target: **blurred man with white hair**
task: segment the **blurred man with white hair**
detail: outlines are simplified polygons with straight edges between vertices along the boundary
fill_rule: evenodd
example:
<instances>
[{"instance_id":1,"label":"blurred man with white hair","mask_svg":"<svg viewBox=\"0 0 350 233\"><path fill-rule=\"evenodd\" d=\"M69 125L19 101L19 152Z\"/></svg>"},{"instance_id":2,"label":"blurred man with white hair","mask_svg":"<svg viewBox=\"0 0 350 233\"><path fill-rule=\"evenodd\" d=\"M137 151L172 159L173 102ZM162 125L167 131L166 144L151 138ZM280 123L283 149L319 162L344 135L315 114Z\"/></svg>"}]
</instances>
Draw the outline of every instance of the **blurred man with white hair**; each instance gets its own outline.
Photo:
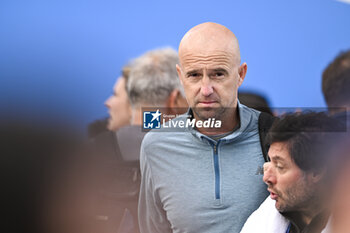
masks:
<instances>
[{"instance_id":1,"label":"blurred man with white hair","mask_svg":"<svg viewBox=\"0 0 350 233\"><path fill-rule=\"evenodd\" d=\"M178 62L178 56L176 51L170 48L163 48L150 51L131 61L128 75L124 75L121 80L122 86L117 83L117 92L115 97L111 97L106 103L107 106L111 106L111 114L114 108L119 109L124 106L125 101L125 97L127 97L128 108L124 108L126 112L129 107L131 112L112 116L109 125L110 130L118 129L114 131L107 132L96 138L96 142L102 162L102 166L101 173L103 173L101 181L106 202L106 211L102 215L107 217L108 221L112 227L111 231L120 233L129 232L133 233L138 232L137 209L140 180L139 163L139 153L142 140L146 132L142 131L141 127L142 123L141 112L143 107L160 107L168 109L168 113L180 114L182 109L187 110L187 103L183 93L183 89L177 76L176 65ZM120 127L115 127L121 122L128 122L131 124ZM123 102L122 106L114 104L116 102ZM118 117L123 117L118 122ZM112 202L108 201L112 198Z\"/></svg>"}]
</instances>

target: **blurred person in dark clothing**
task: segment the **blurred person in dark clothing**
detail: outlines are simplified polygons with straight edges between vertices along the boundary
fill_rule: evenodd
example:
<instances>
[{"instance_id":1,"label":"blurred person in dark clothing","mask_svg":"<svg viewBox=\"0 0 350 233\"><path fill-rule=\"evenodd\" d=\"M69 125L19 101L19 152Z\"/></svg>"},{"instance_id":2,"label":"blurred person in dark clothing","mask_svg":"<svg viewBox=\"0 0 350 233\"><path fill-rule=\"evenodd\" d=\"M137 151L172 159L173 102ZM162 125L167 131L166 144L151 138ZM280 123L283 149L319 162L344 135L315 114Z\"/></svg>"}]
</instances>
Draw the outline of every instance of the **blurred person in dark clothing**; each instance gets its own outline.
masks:
<instances>
[{"instance_id":1,"label":"blurred person in dark clothing","mask_svg":"<svg viewBox=\"0 0 350 233\"><path fill-rule=\"evenodd\" d=\"M326 230L325 233L345 233L350 232L350 187L349 183L350 175L350 149L349 145L350 141L350 134L348 130L350 129L350 117L349 113L350 105L350 50L348 50L339 54L328 66L323 72L322 81L322 90L330 112L338 119L347 123L347 132L342 136L342 140L338 145L338 149L333 152L335 158L333 162L333 175L334 185L332 188L332 215Z\"/></svg>"},{"instance_id":2,"label":"blurred person in dark clothing","mask_svg":"<svg viewBox=\"0 0 350 233\"><path fill-rule=\"evenodd\" d=\"M97 232L97 226L94 217L94 199L96 187L94 180L95 175L90 154L75 131L68 127L45 125L36 126L26 121L19 120L14 122L0 122L0 137L1 145L0 149L2 170L2 202L3 220L0 231L10 233L40 233L74 233L79 232L84 233Z\"/></svg>"}]
</instances>

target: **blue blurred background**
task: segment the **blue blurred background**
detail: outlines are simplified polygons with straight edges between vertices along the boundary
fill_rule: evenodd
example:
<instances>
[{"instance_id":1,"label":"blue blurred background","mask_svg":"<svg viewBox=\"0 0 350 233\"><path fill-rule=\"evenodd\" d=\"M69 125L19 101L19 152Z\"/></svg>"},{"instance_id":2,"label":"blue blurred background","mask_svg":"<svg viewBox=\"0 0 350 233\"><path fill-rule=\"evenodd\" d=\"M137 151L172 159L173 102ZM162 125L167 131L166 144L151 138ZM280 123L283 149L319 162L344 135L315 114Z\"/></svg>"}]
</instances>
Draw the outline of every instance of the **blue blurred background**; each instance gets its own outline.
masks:
<instances>
[{"instance_id":1,"label":"blue blurred background","mask_svg":"<svg viewBox=\"0 0 350 233\"><path fill-rule=\"evenodd\" d=\"M241 89L260 92L269 98L272 107L326 107L321 92L321 75L324 68L339 52L350 48L350 4L332 0L258 1L249 0L241 1L181 1L87 1L79 0L33 1L1 0L0 5L0 100L1 114L8 114L26 116L40 115L45 116L64 116L83 128L90 122L107 115L107 111L103 104L110 93L123 65L131 59L151 49L167 46L177 48L179 42L186 31L197 24L208 21L212 21L225 25L235 33L240 43L242 60L248 63L248 72Z\"/></svg>"}]
</instances>

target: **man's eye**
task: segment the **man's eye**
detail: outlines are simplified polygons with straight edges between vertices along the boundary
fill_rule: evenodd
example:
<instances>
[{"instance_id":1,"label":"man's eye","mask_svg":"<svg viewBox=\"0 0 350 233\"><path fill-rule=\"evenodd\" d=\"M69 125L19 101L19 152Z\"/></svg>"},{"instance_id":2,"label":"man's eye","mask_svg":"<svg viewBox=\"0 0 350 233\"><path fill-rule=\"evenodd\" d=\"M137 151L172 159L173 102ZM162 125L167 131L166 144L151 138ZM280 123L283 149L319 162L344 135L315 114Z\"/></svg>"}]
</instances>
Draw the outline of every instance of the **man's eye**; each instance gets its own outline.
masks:
<instances>
[{"instance_id":1,"label":"man's eye","mask_svg":"<svg viewBox=\"0 0 350 233\"><path fill-rule=\"evenodd\" d=\"M222 72L217 72L215 75L218 77L224 76L224 73Z\"/></svg>"},{"instance_id":2,"label":"man's eye","mask_svg":"<svg viewBox=\"0 0 350 233\"><path fill-rule=\"evenodd\" d=\"M201 75L198 73L192 73L187 76L189 77L198 77Z\"/></svg>"}]
</instances>

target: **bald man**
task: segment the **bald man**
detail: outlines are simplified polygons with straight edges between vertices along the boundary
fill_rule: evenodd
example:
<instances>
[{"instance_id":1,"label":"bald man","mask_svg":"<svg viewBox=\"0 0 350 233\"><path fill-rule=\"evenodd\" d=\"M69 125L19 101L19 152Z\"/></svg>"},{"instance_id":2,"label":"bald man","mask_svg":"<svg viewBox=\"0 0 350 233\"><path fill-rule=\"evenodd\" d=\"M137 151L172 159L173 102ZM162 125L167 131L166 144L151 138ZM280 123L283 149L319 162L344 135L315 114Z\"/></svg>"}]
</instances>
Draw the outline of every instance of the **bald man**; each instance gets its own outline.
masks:
<instances>
[{"instance_id":1,"label":"bald man","mask_svg":"<svg viewBox=\"0 0 350 233\"><path fill-rule=\"evenodd\" d=\"M237 39L231 31L222 25L211 23L204 23L193 28L184 35L179 47L179 54L180 62L177 66L178 75L184 88L187 101L190 107L187 114L176 118L177 122L190 120L196 122L212 120L220 121L220 127L214 126L204 127L200 125L188 126L183 130L163 131L159 132L153 131L147 134L142 143L140 158L142 178L139 206L139 220L141 233L166 233L171 232L182 233L208 233L239 232L248 216L258 207L267 196L266 186L262 181L262 176L257 174L257 169L263 165L264 160L259 138L258 126L259 112L240 104L237 98L237 90L244 80L247 70L247 63L240 63L240 53Z\"/></svg>"}]
</instances>

